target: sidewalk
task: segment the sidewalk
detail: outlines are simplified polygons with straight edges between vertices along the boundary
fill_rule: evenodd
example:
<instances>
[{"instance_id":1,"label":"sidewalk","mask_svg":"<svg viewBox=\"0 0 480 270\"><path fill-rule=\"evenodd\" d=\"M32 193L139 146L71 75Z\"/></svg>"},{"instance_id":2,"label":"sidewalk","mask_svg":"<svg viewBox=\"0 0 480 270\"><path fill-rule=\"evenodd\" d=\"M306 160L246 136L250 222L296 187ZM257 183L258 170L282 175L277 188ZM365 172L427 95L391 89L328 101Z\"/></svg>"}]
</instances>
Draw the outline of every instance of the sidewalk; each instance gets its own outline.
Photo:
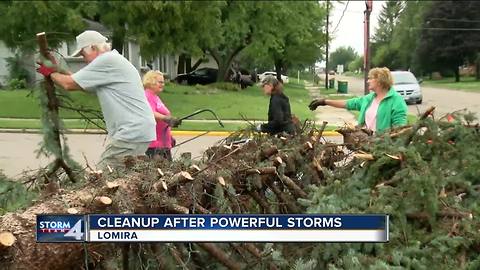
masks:
<instances>
[{"instance_id":1,"label":"sidewalk","mask_svg":"<svg viewBox=\"0 0 480 270\"><path fill-rule=\"evenodd\" d=\"M345 109L341 109L328 106L319 106L316 110L315 120L317 124L321 124L324 121L328 122L328 125L339 126L339 127L345 125L345 123L351 123L354 125L356 124L356 120L354 115ZM312 99L323 97L320 93L320 87L316 86L308 82L305 82L305 86L309 93Z\"/></svg>"}]
</instances>

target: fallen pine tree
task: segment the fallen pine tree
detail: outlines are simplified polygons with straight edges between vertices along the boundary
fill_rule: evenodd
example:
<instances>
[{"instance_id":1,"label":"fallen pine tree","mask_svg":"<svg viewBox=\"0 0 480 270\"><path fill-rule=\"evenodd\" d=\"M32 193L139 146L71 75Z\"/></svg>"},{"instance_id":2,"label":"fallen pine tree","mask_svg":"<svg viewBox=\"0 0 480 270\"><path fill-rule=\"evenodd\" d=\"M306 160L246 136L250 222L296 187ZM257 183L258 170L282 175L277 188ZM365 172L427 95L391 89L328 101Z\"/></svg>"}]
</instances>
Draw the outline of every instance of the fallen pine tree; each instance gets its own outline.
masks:
<instances>
[{"instance_id":1,"label":"fallen pine tree","mask_svg":"<svg viewBox=\"0 0 480 270\"><path fill-rule=\"evenodd\" d=\"M480 136L477 126L460 122L436 122L428 118L407 129L364 139L351 139L349 146L354 152L345 149L345 144L323 143L320 132L308 126L297 137L269 137L257 136L245 144L236 144L234 138L207 150L203 159L198 162L184 158L169 165L162 160L126 159L126 172L120 171L89 174L83 186L69 187L44 197L23 212L9 213L0 218L0 264L7 269L134 269L160 268L213 269L224 267L231 269L325 269L402 269L453 268L478 269L480 247L479 198ZM200 243L188 244L36 244L34 237L35 215L40 213L305 213L386 213L390 215L390 242L385 244L350 244L330 243L318 244ZM343 133L347 136L359 130L351 128Z\"/></svg>"}]
</instances>

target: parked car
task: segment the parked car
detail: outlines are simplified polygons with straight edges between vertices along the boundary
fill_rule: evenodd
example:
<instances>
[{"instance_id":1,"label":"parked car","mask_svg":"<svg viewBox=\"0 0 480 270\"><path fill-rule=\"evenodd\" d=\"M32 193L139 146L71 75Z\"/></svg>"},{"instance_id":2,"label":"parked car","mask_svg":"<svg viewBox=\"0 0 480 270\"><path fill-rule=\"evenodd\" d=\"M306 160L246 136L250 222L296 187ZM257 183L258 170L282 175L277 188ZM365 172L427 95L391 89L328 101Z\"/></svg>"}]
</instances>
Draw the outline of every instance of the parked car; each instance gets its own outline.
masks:
<instances>
[{"instance_id":1,"label":"parked car","mask_svg":"<svg viewBox=\"0 0 480 270\"><path fill-rule=\"evenodd\" d=\"M391 71L394 83L393 88L404 98L407 103L412 103L421 104L423 99L422 92L420 86L421 81L418 81L412 73L408 71Z\"/></svg>"},{"instance_id":2,"label":"parked car","mask_svg":"<svg viewBox=\"0 0 480 270\"><path fill-rule=\"evenodd\" d=\"M263 73L258 75L259 81L261 81L267 76L272 75L270 76L275 76L276 78L277 74L278 73L271 71L267 71ZM284 83L288 83L289 81L289 80L288 76L282 74L281 77L281 78L283 82Z\"/></svg>"},{"instance_id":3,"label":"parked car","mask_svg":"<svg viewBox=\"0 0 480 270\"><path fill-rule=\"evenodd\" d=\"M179 74L174 80L176 83L181 84L188 85L203 84L208 84L216 82L217 79L218 69L210 68L201 68L196 70L189 73Z\"/></svg>"}]
</instances>

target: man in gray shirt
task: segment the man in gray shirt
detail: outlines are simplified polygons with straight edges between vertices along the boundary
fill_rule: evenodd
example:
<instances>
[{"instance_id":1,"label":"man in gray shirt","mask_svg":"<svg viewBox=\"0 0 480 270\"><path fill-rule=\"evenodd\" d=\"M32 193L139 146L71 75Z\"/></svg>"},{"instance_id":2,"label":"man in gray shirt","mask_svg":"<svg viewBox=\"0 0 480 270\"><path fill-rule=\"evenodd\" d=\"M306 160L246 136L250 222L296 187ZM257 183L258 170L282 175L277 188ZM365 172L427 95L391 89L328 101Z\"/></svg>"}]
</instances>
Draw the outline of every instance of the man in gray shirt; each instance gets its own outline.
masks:
<instances>
[{"instance_id":1,"label":"man in gray shirt","mask_svg":"<svg viewBox=\"0 0 480 270\"><path fill-rule=\"evenodd\" d=\"M156 139L155 127L156 123L152 111L147 102L139 73L132 64L115 50L112 51L106 37L95 31L86 31L77 36L77 50L72 56L81 56L89 64L74 74L62 74L51 68L41 65L38 71L45 76L50 76L55 83L67 90L83 90L97 95L105 120L109 138L109 143L102 155L98 166L103 169L107 165L120 166L122 157L129 155L135 156L144 154L150 142Z\"/></svg>"}]
</instances>

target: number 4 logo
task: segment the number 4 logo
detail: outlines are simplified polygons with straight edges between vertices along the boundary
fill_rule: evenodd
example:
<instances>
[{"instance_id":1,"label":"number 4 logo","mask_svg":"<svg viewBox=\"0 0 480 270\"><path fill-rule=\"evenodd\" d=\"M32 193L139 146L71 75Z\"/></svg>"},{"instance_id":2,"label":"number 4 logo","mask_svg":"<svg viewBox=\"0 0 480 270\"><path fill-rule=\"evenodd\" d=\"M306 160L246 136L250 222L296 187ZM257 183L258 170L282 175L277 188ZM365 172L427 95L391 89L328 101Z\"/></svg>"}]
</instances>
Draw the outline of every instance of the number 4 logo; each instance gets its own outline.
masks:
<instances>
[{"instance_id":1,"label":"number 4 logo","mask_svg":"<svg viewBox=\"0 0 480 270\"><path fill-rule=\"evenodd\" d=\"M76 239L74 240L83 240L83 236L84 234L81 229L82 221L83 220L79 220L68 232L63 235L66 237L72 237Z\"/></svg>"}]
</instances>

